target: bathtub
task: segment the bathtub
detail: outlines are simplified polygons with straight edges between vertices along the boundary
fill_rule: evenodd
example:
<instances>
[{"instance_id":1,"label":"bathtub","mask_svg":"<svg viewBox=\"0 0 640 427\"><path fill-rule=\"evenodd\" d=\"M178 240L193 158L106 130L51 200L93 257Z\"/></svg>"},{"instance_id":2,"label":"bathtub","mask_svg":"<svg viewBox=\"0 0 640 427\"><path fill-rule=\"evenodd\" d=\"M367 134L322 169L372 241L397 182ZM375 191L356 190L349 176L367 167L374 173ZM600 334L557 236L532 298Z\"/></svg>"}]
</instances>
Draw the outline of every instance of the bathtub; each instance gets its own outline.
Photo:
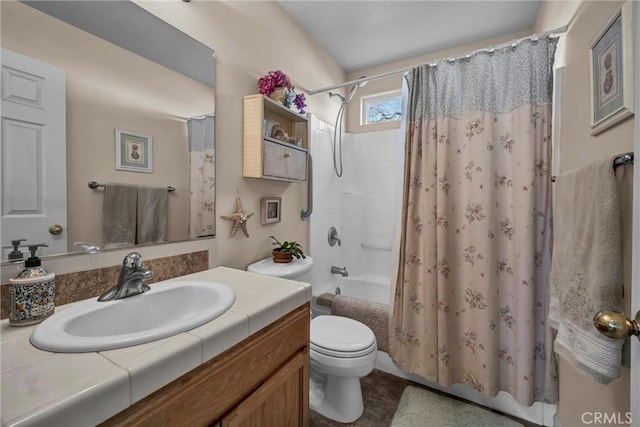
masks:
<instances>
[{"instance_id":1,"label":"bathtub","mask_svg":"<svg viewBox=\"0 0 640 427\"><path fill-rule=\"evenodd\" d=\"M389 304L390 292L389 290L390 284L389 278L378 276L358 276L354 277L346 277L338 279L337 287L340 288L341 294L364 300L385 304Z\"/></svg>"},{"instance_id":2,"label":"bathtub","mask_svg":"<svg viewBox=\"0 0 640 427\"><path fill-rule=\"evenodd\" d=\"M318 306L315 302L317 297L324 293L336 294L339 287L340 294L368 301L385 304L389 304L390 292L390 281L388 277L368 275L370 276L339 277L335 282L326 283L313 287L312 309L314 314L330 314L330 310L328 307Z\"/></svg>"}]
</instances>

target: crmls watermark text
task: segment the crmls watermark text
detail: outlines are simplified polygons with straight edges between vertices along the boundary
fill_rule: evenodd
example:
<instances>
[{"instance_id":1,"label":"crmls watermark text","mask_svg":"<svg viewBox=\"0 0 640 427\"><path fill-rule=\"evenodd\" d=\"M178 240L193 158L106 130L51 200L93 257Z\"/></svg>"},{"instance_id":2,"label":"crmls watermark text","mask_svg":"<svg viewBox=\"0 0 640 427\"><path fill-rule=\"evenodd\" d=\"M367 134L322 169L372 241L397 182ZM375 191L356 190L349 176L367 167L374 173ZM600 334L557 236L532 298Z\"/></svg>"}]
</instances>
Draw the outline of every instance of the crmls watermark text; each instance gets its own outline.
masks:
<instances>
[{"instance_id":1,"label":"crmls watermark text","mask_svg":"<svg viewBox=\"0 0 640 427\"><path fill-rule=\"evenodd\" d=\"M632 424L632 416L631 412L621 413L623 412L613 412L609 413L605 412L583 412L581 418L582 422L587 425L612 425L618 424L622 425L626 424L628 425Z\"/></svg>"}]
</instances>

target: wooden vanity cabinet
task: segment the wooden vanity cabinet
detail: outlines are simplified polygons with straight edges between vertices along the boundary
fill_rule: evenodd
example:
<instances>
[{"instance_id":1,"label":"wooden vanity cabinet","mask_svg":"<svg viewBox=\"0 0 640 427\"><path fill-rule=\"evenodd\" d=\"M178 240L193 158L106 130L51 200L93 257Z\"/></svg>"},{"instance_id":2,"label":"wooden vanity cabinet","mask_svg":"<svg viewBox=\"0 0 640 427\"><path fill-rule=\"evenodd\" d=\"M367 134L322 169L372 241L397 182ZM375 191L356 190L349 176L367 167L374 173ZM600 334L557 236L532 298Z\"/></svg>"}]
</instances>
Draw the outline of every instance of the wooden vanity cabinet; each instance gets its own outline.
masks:
<instances>
[{"instance_id":1,"label":"wooden vanity cabinet","mask_svg":"<svg viewBox=\"0 0 640 427\"><path fill-rule=\"evenodd\" d=\"M228 350L140 401L105 422L104 426L207 426L211 425L224 427L249 426L270 426L289 427L308 426L309 390L309 343L310 307L307 303Z\"/></svg>"},{"instance_id":2,"label":"wooden vanity cabinet","mask_svg":"<svg viewBox=\"0 0 640 427\"><path fill-rule=\"evenodd\" d=\"M220 427L259 426L303 426L302 418L308 416L302 409L304 403L304 395L301 389L304 385L305 367L305 359L308 354L298 353L272 376L261 386L221 420Z\"/></svg>"},{"instance_id":3,"label":"wooden vanity cabinet","mask_svg":"<svg viewBox=\"0 0 640 427\"><path fill-rule=\"evenodd\" d=\"M295 182L305 182L307 178L308 126L307 118L262 95L250 95L243 98L243 176L246 177ZM301 144L287 142L270 137L271 127L277 123L295 141Z\"/></svg>"}]
</instances>

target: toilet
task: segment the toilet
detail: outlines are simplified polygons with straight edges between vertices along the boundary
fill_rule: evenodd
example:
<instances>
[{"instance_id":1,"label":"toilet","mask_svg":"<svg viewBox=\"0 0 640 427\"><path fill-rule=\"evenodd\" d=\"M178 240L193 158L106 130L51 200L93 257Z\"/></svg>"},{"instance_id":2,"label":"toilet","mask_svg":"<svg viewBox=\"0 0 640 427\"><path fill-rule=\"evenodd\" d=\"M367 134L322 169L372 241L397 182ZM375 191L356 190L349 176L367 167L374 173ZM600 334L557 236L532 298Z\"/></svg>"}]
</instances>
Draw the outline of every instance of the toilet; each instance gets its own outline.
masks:
<instances>
[{"instance_id":1,"label":"toilet","mask_svg":"<svg viewBox=\"0 0 640 427\"><path fill-rule=\"evenodd\" d=\"M311 367L310 390L310 408L325 417L343 423L353 422L362 416L364 408L360 384L360 379L370 373L374 369L377 352L377 343L372 330L362 323L350 318L330 315L322 315L312 318L310 328L310 363ZM247 270L256 273L298 280L312 268L313 261L308 255L307 258L282 265L274 263L270 257L250 265Z\"/></svg>"},{"instance_id":2,"label":"toilet","mask_svg":"<svg viewBox=\"0 0 640 427\"><path fill-rule=\"evenodd\" d=\"M310 407L321 415L339 422L346 423L356 421L362 414L364 409L360 383L360 379L370 373L374 369L377 352L377 345L375 337L370 328L358 321L345 317L329 315L322 315L312 319L311 324L310 356L311 368L310 395Z\"/></svg>"}]
</instances>

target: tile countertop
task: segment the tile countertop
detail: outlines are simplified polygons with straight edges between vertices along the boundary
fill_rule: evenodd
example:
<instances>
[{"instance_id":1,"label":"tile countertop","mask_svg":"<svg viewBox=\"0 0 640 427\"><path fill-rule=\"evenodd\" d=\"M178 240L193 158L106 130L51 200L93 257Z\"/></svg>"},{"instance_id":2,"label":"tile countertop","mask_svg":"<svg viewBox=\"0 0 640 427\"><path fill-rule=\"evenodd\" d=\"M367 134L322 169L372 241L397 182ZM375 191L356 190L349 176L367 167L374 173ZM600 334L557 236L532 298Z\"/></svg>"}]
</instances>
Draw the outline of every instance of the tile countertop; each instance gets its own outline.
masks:
<instances>
[{"instance_id":1,"label":"tile countertop","mask_svg":"<svg viewBox=\"0 0 640 427\"><path fill-rule=\"evenodd\" d=\"M30 344L29 337L36 325L24 327L10 327L6 319L0 322L1 387L1 426L53 425L78 426L94 425L107 419L248 337L311 299L311 284L275 278L223 267L213 269L169 280L209 280L225 284L234 290L236 297L235 303L226 313L201 327L164 339L132 347L92 353L52 353L39 350ZM64 310L69 305L56 307L56 311Z\"/></svg>"}]
</instances>

